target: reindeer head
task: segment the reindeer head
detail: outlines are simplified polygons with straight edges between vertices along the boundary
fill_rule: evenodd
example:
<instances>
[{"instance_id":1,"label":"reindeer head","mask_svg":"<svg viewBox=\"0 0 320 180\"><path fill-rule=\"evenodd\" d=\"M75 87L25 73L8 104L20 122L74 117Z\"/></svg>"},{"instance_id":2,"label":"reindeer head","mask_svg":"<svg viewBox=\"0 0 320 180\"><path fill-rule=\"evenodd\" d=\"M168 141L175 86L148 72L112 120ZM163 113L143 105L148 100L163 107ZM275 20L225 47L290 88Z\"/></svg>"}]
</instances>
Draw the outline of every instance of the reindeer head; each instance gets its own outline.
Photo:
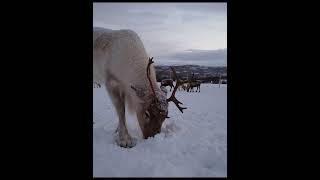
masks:
<instances>
[{"instance_id":1,"label":"reindeer head","mask_svg":"<svg viewBox=\"0 0 320 180\"><path fill-rule=\"evenodd\" d=\"M137 114L140 126L143 133L144 138L147 139L148 137L152 137L156 134L160 133L162 124L168 116L168 104L170 101L174 102L181 112L183 113L183 109L187 109L183 107L178 106L180 105L178 104L183 104L175 98L175 94L178 88L178 86L182 84L182 83L177 77L175 69L172 66L171 69L175 77L177 83L176 84L170 98L168 100L167 97L167 91L165 87L161 87L160 90L154 90L154 89L150 76L150 65L155 62L152 61L153 58L149 58L149 62L147 68L147 76L152 90L152 94L148 97L147 96L148 102L144 105L142 110ZM139 91L134 87L130 87L135 90L138 95ZM143 123L140 122L143 121Z\"/></svg>"}]
</instances>

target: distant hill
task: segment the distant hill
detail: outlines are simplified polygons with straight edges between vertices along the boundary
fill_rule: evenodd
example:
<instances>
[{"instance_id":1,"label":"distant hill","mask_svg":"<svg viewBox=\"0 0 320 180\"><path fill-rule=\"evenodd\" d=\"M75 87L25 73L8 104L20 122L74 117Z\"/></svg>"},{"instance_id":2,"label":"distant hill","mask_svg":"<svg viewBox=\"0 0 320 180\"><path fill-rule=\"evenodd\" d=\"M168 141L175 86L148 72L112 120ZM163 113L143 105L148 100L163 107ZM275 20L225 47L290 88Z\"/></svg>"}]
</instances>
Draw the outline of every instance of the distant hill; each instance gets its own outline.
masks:
<instances>
[{"instance_id":1,"label":"distant hill","mask_svg":"<svg viewBox=\"0 0 320 180\"><path fill-rule=\"evenodd\" d=\"M221 75L223 80L227 78L227 68L226 66L216 67L207 66L193 65L173 65L173 66L176 70L177 74L179 78L185 80L189 78L194 74L194 78L197 79L210 82L212 81L216 81L220 76ZM155 66L157 77L157 81L161 81L162 79L173 78L170 66L162 65L158 65L156 66Z\"/></svg>"}]
</instances>

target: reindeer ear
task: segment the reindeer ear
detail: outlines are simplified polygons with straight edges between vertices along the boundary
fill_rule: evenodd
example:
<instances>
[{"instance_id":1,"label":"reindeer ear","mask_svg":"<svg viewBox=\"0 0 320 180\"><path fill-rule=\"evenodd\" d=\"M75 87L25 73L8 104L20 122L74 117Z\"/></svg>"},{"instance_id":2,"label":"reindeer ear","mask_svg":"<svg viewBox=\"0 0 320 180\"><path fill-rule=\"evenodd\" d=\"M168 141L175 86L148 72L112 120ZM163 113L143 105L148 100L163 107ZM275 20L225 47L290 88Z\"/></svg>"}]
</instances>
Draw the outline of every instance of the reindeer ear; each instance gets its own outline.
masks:
<instances>
[{"instance_id":1,"label":"reindeer ear","mask_svg":"<svg viewBox=\"0 0 320 180\"><path fill-rule=\"evenodd\" d=\"M140 98L144 98L145 96L145 90L143 88L135 87L131 85L132 86L130 86L132 90L136 92L136 95Z\"/></svg>"}]
</instances>

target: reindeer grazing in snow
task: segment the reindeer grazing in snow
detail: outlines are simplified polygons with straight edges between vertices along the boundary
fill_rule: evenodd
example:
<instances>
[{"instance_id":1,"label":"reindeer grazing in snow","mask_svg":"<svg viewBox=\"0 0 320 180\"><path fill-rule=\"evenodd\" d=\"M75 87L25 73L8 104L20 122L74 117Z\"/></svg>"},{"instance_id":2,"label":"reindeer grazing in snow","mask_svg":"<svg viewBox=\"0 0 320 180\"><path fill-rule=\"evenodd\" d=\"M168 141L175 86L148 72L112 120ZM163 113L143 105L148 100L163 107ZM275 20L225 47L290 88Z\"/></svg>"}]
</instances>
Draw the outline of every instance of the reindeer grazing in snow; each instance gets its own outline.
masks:
<instances>
[{"instance_id":1,"label":"reindeer grazing in snow","mask_svg":"<svg viewBox=\"0 0 320 180\"><path fill-rule=\"evenodd\" d=\"M133 147L135 144L134 140L129 134L126 125L125 108L126 103L128 112L136 114L143 137L146 139L160 133L162 124L168 116L168 103L172 101L182 113L185 108L180 106L182 103L175 98L176 91L181 82L176 75L175 69L171 68L176 79L177 83L169 99L166 98L166 89L157 85L155 70L153 64L152 58L149 58L141 40L137 34L131 30L111 30L103 28L93 27L93 72L94 80L105 84L107 90L118 115L119 123L116 132L117 133L116 142L122 147Z\"/></svg>"},{"instance_id":2,"label":"reindeer grazing in snow","mask_svg":"<svg viewBox=\"0 0 320 180\"><path fill-rule=\"evenodd\" d=\"M172 79L171 79L163 79L161 82L161 86L159 87L163 87L170 86L170 93L173 86L174 88L173 81Z\"/></svg>"},{"instance_id":3,"label":"reindeer grazing in snow","mask_svg":"<svg viewBox=\"0 0 320 180\"><path fill-rule=\"evenodd\" d=\"M190 81L187 86L187 92L194 92L193 88L196 87L196 89L197 87L196 92L200 92L200 88L201 82L200 80L192 80L194 81Z\"/></svg>"}]
</instances>

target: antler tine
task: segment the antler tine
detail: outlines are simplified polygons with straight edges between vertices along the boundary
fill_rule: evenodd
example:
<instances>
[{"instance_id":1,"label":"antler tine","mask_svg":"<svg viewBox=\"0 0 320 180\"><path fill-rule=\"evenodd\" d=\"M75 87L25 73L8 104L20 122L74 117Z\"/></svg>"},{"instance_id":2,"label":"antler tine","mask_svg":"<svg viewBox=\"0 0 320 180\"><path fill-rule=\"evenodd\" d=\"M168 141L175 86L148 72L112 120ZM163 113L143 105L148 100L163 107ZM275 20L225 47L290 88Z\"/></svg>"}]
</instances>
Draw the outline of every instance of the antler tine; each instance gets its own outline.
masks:
<instances>
[{"instance_id":1,"label":"antler tine","mask_svg":"<svg viewBox=\"0 0 320 180\"><path fill-rule=\"evenodd\" d=\"M156 94L152 84L152 82L150 78L150 66L153 62L154 64L153 58L154 57L150 58L149 59L149 60L147 68L147 77L149 81L152 91L155 97L156 97Z\"/></svg>"},{"instance_id":2,"label":"antler tine","mask_svg":"<svg viewBox=\"0 0 320 180\"><path fill-rule=\"evenodd\" d=\"M175 94L180 84L181 85L182 83L178 77L177 76L175 69L172 67L170 67L173 72L173 74L176 80L176 84L170 98L166 100L168 101L166 102L170 102L171 101L175 103L175 104L182 113L183 113L183 110L186 109L188 108L182 107L181 108L179 104L184 104L182 103L176 99Z\"/></svg>"}]
</instances>

